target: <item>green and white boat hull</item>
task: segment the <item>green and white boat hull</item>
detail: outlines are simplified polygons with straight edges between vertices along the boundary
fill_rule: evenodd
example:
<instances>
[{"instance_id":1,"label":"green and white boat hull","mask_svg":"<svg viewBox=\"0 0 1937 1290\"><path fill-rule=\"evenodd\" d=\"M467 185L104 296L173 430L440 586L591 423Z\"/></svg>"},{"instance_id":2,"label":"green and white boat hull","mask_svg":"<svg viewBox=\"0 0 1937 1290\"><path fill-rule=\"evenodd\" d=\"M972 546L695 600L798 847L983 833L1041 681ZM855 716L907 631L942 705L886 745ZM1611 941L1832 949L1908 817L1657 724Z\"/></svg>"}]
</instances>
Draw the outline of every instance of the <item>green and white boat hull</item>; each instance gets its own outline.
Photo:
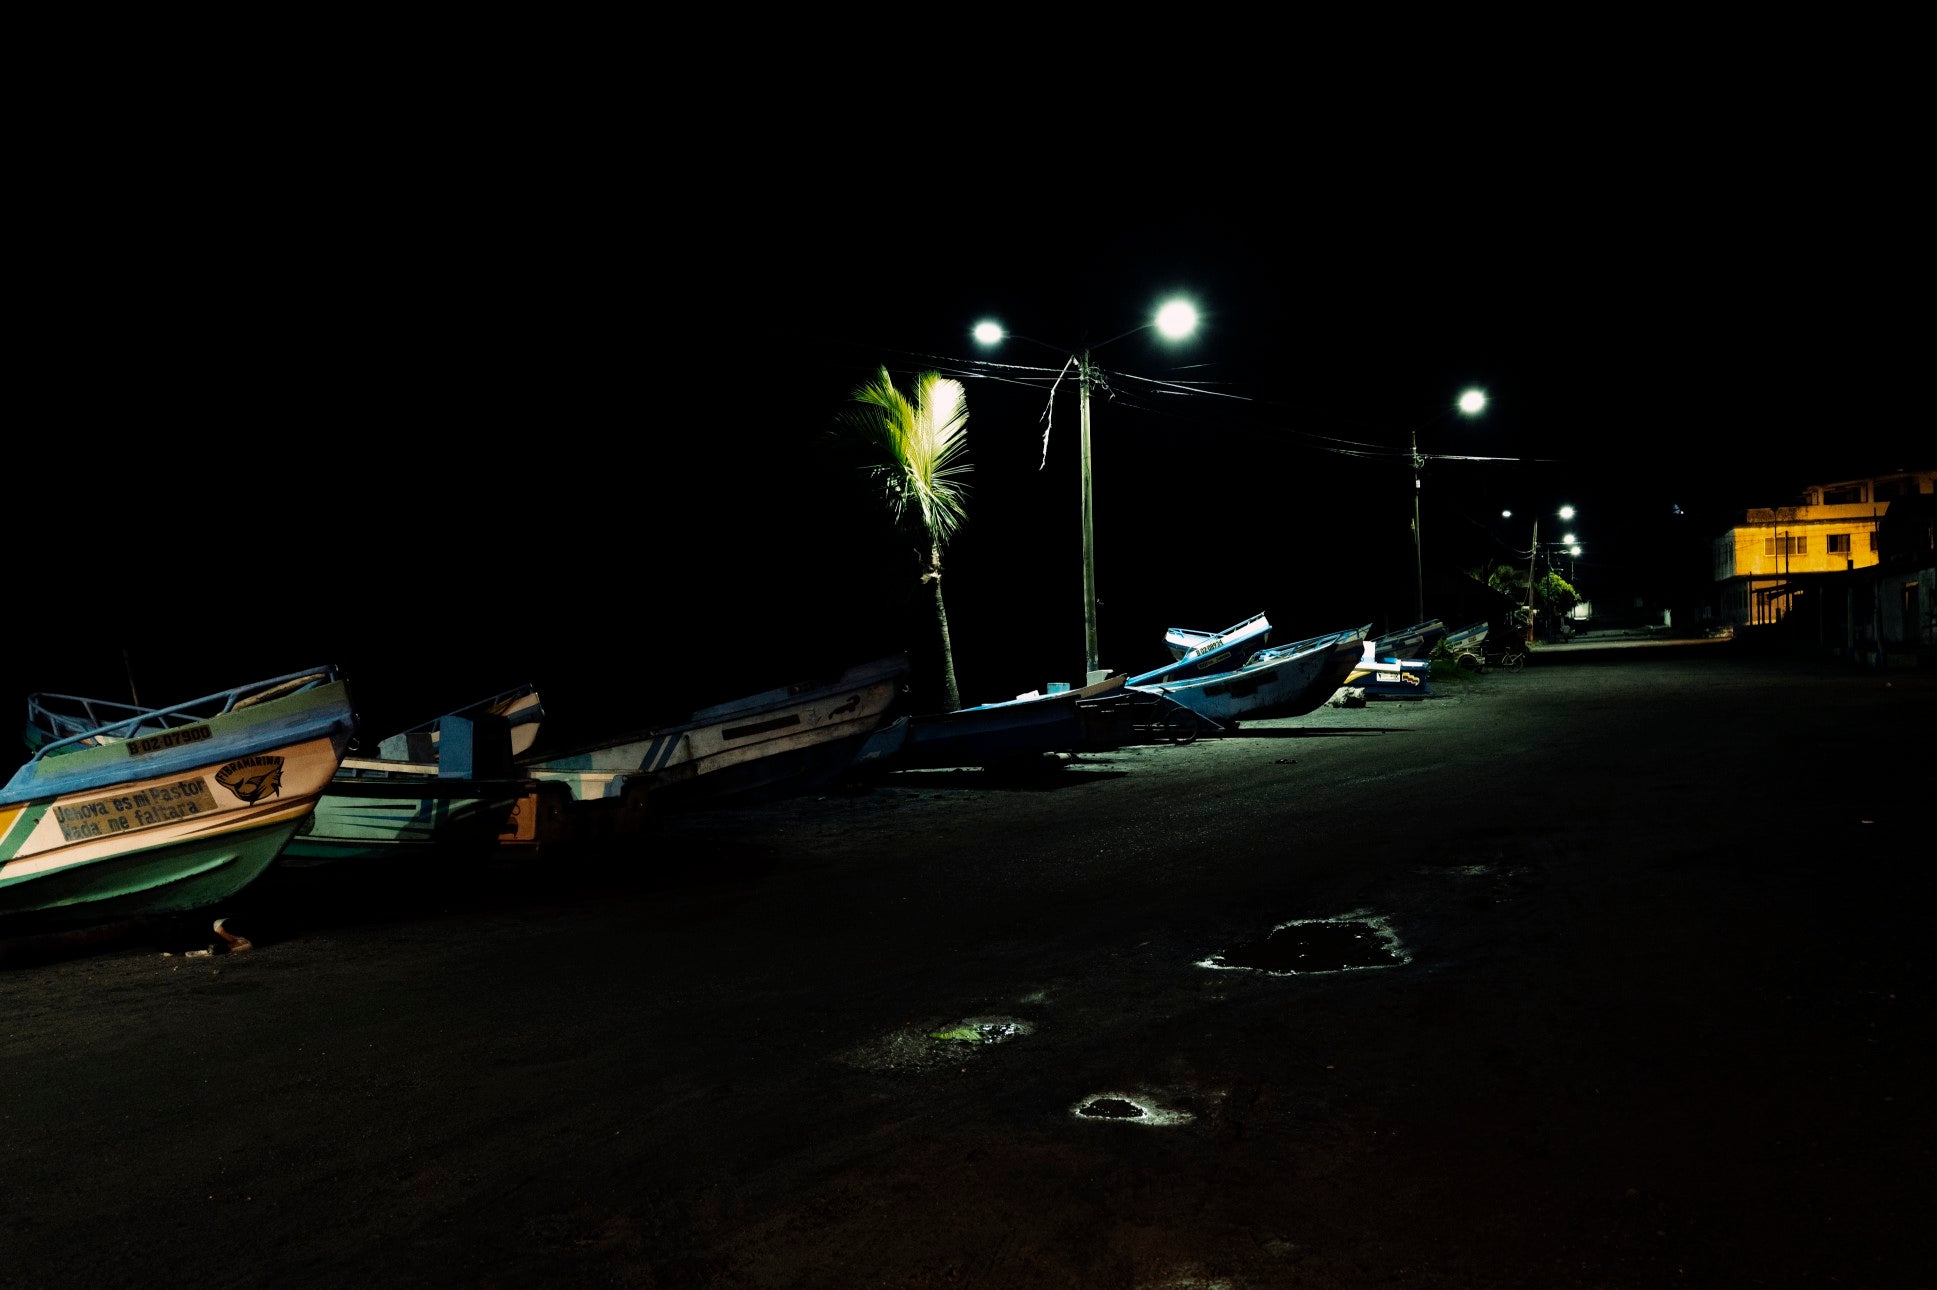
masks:
<instances>
[{"instance_id":1,"label":"green and white boat hull","mask_svg":"<svg viewBox=\"0 0 1937 1290\"><path fill-rule=\"evenodd\" d=\"M343 760L355 723L347 682L329 668L244 686L176 707L131 713L124 721L48 741L0 790L0 928L41 928L191 911L234 896L261 876L308 817Z\"/></svg>"}]
</instances>

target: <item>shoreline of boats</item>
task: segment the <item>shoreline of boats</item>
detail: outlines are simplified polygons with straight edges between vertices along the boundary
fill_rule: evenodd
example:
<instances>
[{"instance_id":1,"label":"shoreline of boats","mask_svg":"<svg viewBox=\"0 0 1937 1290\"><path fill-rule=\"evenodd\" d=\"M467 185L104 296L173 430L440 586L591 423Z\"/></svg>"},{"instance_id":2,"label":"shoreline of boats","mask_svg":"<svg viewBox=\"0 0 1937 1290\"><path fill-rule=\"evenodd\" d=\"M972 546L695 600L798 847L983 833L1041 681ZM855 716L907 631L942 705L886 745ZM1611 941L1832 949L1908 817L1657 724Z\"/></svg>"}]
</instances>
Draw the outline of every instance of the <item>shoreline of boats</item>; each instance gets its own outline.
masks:
<instances>
[{"instance_id":1,"label":"shoreline of boats","mask_svg":"<svg viewBox=\"0 0 1937 1290\"><path fill-rule=\"evenodd\" d=\"M1302 717L1341 695L1426 697L1431 653L1449 634L1438 619L1374 638L1370 623L1274 646L1262 612L1218 632L1171 627L1164 638L1170 662L1134 675L1117 672L941 713L909 710L909 658L897 654L694 711L685 720L552 750L543 738L544 705L535 684L518 685L379 740L376 757L352 754L356 720L345 680L334 666L273 678L165 709L53 694L30 695L24 738L30 758L0 794L0 928L213 910L271 871L448 867L457 882L475 865L512 863L642 833L658 812L798 793L903 771L967 768L1014 773L1139 743L1185 744L1238 731L1245 721ZM1477 650L1482 623L1453 637Z\"/></svg>"}]
</instances>

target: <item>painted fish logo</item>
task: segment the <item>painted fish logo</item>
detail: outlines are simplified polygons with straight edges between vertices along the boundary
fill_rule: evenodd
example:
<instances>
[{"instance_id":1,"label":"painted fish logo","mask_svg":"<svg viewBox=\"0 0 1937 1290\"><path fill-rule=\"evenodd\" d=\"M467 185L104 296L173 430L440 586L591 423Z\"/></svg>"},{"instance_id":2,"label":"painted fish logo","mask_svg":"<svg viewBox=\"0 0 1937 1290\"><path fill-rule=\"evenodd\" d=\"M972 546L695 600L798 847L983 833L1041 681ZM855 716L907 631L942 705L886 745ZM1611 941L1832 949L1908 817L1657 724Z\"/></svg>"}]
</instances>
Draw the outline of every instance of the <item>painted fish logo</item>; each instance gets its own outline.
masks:
<instances>
[{"instance_id":1,"label":"painted fish logo","mask_svg":"<svg viewBox=\"0 0 1937 1290\"><path fill-rule=\"evenodd\" d=\"M264 755L239 759L222 767L214 776L216 782L228 789L246 804L253 804L265 797L277 795L280 790L284 760L281 756Z\"/></svg>"}]
</instances>

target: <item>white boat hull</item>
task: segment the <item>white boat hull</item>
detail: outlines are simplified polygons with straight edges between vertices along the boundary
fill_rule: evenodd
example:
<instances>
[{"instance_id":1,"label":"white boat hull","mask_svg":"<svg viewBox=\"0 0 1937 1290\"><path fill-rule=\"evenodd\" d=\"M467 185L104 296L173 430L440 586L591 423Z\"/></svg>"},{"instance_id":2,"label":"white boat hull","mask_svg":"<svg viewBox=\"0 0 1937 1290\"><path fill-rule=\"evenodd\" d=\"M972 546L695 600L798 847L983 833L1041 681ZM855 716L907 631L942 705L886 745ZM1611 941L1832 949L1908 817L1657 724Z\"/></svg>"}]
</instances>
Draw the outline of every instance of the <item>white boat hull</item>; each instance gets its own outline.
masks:
<instances>
[{"instance_id":1,"label":"white boat hull","mask_svg":"<svg viewBox=\"0 0 1937 1290\"><path fill-rule=\"evenodd\" d=\"M631 782L656 790L680 788L693 792L734 793L766 789L838 773L882 724L900 694L908 667L904 657L853 668L833 682L772 691L696 713L693 722L625 736L580 749L518 762L518 774L567 782L580 800L622 797Z\"/></svg>"}]
</instances>

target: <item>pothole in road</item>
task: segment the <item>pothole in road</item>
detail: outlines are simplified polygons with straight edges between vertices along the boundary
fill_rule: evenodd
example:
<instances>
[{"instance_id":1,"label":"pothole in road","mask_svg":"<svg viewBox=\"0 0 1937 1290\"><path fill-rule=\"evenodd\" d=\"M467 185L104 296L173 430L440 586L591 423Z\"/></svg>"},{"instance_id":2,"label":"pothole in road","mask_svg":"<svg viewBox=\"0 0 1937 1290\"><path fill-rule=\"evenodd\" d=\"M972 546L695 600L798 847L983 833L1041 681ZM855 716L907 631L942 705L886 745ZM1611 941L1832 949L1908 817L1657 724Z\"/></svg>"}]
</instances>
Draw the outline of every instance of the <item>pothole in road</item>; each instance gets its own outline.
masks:
<instances>
[{"instance_id":1,"label":"pothole in road","mask_svg":"<svg viewBox=\"0 0 1937 1290\"><path fill-rule=\"evenodd\" d=\"M1349 916L1331 919L1296 920L1280 924L1263 938L1199 960L1198 966L1213 969L1245 969L1280 975L1305 975L1391 966L1409 961L1396 936L1383 919L1369 916Z\"/></svg>"},{"instance_id":2,"label":"pothole in road","mask_svg":"<svg viewBox=\"0 0 1937 1290\"><path fill-rule=\"evenodd\" d=\"M958 1066L970 1057L964 1050L1001 1044L1034 1033L1034 1024L1009 1016L983 1016L966 1018L940 1026L909 1027L884 1036L847 1052L842 1058L853 1066L876 1071L914 1074Z\"/></svg>"},{"instance_id":3,"label":"pothole in road","mask_svg":"<svg viewBox=\"0 0 1937 1290\"><path fill-rule=\"evenodd\" d=\"M1071 1109L1076 1118L1107 1120L1145 1125L1170 1126L1187 1123L1193 1118L1188 1112L1166 1109L1141 1096L1122 1092L1109 1092L1086 1096Z\"/></svg>"},{"instance_id":4,"label":"pothole in road","mask_svg":"<svg viewBox=\"0 0 1937 1290\"><path fill-rule=\"evenodd\" d=\"M1028 1033L1030 1029L1027 1024L1013 1019L981 1020L972 1019L929 1032L929 1038L933 1039L980 1044L995 1044Z\"/></svg>"}]
</instances>

